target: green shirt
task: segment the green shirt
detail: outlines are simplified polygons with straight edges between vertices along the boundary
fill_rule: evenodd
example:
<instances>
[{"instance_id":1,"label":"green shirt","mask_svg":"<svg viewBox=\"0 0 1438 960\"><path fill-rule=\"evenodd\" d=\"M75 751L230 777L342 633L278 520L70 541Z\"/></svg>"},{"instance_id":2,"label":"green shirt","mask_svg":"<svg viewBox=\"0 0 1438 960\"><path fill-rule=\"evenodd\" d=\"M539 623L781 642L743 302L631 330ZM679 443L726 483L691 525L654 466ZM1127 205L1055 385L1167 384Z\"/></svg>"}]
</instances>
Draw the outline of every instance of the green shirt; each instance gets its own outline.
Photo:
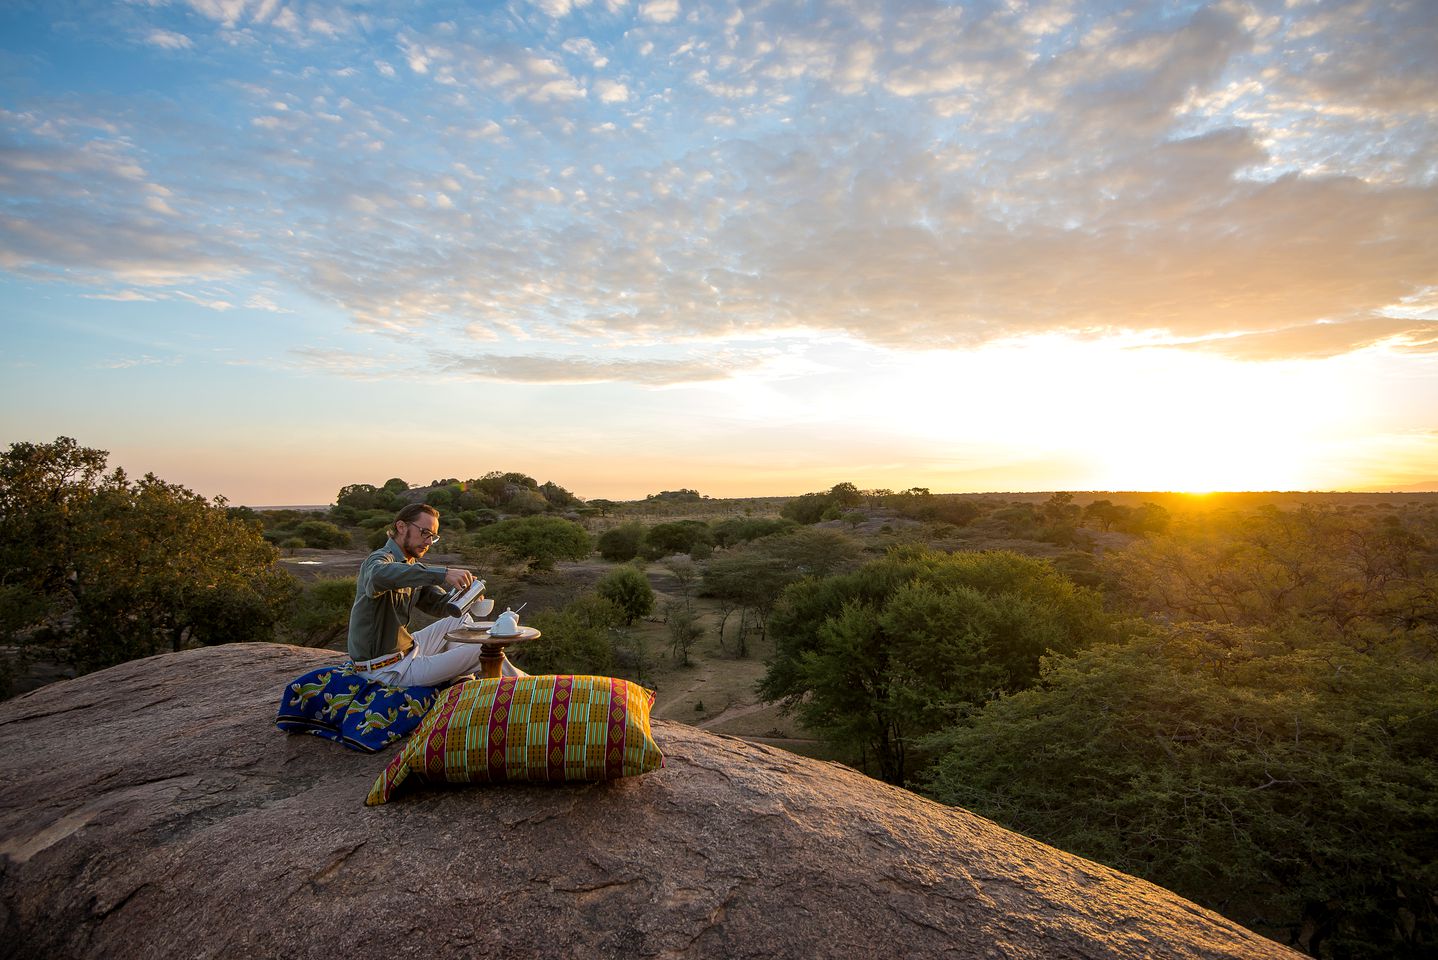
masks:
<instances>
[{"instance_id":1,"label":"green shirt","mask_svg":"<svg viewBox=\"0 0 1438 960\"><path fill-rule=\"evenodd\" d=\"M442 587L449 568L424 565L407 557L391 537L384 546L370 554L362 564L357 580L356 594L349 621L347 649L352 660L359 662L375 659L396 652L407 652L414 643L406 626L415 607L434 616L445 616L444 604L448 591Z\"/></svg>"}]
</instances>

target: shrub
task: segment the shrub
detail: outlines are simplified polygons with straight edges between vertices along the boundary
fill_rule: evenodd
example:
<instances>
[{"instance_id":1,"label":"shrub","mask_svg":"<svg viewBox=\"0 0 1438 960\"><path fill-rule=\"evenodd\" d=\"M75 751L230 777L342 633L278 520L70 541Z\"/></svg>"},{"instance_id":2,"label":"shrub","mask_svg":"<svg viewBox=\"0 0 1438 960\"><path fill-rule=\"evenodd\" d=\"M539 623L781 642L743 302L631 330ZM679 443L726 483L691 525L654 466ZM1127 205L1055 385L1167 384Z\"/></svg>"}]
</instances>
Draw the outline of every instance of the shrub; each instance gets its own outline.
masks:
<instances>
[{"instance_id":1,"label":"shrub","mask_svg":"<svg viewBox=\"0 0 1438 960\"><path fill-rule=\"evenodd\" d=\"M477 531L471 539L475 545L496 547L510 560L516 562L525 561L535 570L549 570L558 559L581 560L588 556L592 548L589 536L583 528L574 522L551 516L534 516L500 521Z\"/></svg>"},{"instance_id":2,"label":"shrub","mask_svg":"<svg viewBox=\"0 0 1438 960\"><path fill-rule=\"evenodd\" d=\"M590 592L557 611L544 611L535 614L529 623L541 631L540 639L520 645L516 657L526 671L535 674L554 674L567 673L609 675L614 665L614 645L610 638L610 631L619 622L621 615L612 603Z\"/></svg>"},{"instance_id":3,"label":"shrub","mask_svg":"<svg viewBox=\"0 0 1438 960\"><path fill-rule=\"evenodd\" d=\"M622 563L634 559L639 553L645 534L643 526L637 523L629 523L608 530L599 536L597 545L600 555L606 560Z\"/></svg>"},{"instance_id":4,"label":"shrub","mask_svg":"<svg viewBox=\"0 0 1438 960\"><path fill-rule=\"evenodd\" d=\"M305 646L326 647L346 633L350 612L355 598L356 578L318 580L306 586L293 605L288 618L287 626L297 642Z\"/></svg>"},{"instance_id":5,"label":"shrub","mask_svg":"<svg viewBox=\"0 0 1438 960\"><path fill-rule=\"evenodd\" d=\"M337 549L351 546L351 539L348 533L332 523L319 520L308 520L300 523L297 529L298 536L303 539L305 546L321 549Z\"/></svg>"},{"instance_id":6,"label":"shrub","mask_svg":"<svg viewBox=\"0 0 1438 960\"><path fill-rule=\"evenodd\" d=\"M643 552L648 559L658 559L676 554L689 554L700 544L707 545L712 542L708 524L690 519L676 522L655 524L647 532L644 539Z\"/></svg>"},{"instance_id":7,"label":"shrub","mask_svg":"<svg viewBox=\"0 0 1438 960\"><path fill-rule=\"evenodd\" d=\"M653 611L655 603L654 594L646 576L639 570L631 566L623 566L613 571L599 582L594 589L597 595L613 603L619 612L622 624L628 626Z\"/></svg>"}]
</instances>

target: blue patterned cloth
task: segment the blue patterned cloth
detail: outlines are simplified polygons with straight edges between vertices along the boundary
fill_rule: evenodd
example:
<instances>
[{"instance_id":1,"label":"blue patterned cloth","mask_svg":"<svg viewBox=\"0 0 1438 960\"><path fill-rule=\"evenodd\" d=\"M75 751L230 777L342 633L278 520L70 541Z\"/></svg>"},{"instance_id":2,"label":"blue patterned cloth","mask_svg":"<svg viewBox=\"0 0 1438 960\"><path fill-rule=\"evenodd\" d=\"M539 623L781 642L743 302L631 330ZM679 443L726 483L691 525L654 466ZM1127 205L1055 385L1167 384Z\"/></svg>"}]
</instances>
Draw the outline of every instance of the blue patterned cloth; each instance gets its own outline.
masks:
<instances>
[{"instance_id":1,"label":"blue patterned cloth","mask_svg":"<svg viewBox=\"0 0 1438 960\"><path fill-rule=\"evenodd\" d=\"M286 684L281 699L276 722L281 731L309 733L332 740L352 749L373 753L407 736L419 723L434 702L439 688L422 686L390 687L357 674L349 662L340 665L317 668Z\"/></svg>"}]
</instances>

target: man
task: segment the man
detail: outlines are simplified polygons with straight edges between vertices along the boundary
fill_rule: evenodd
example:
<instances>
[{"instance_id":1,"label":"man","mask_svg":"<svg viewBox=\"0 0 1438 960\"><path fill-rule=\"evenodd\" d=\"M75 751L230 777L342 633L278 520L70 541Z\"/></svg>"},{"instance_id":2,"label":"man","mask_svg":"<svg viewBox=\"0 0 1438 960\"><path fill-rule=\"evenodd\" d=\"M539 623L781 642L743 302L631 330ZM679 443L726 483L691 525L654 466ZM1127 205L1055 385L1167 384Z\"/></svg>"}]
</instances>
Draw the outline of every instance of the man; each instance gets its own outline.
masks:
<instances>
[{"instance_id":1,"label":"man","mask_svg":"<svg viewBox=\"0 0 1438 960\"><path fill-rule=\"evenodd\" d=\"M399 511L384 546L370 554L361 566L349 624L347 649L359 675L392 686L440 686L477 671L482 645L446 642L446 634L462 625L461 619L445 615L446 587L465 589L476 579L470 571L456 567L429 566L419 562L439 536L439 511L426 504L410 504ZM411 635L407 626L415 607L441 619ZM524 675L505 659L502 670L506 676Z\"/></svg>"}]
</instances>

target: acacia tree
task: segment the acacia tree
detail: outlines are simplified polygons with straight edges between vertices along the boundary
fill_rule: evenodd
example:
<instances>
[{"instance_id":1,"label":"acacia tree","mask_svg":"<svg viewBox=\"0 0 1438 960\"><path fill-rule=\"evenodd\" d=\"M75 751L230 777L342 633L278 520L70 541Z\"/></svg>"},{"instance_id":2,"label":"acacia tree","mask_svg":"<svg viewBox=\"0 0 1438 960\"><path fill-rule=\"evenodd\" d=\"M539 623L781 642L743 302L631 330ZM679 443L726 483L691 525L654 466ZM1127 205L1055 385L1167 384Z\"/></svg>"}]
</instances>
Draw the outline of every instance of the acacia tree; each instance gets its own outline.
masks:
<instances>
[{"instance_id":1,"label":"acacia tree","mask_svg":"<svg viewBox=\"0 0 1438 960\"><path fill-rule=\"evenodd\" d=\"M932 765L925 791L942 801L963 806L1030 836L1153 881L1315 956L1355 958L1427 957L1438 937L1438 661L1364 654L1311 633L1305 645L1262 628L1192 624L1155 628L1125 644L1102 646L1047 662L1041 685L991 703L969 723L953 727L932 741L943 755Z\"/></svg>"},{"instance_id":2,"label":"acacia tree","mask_svg":"<svg viewBox=\"0 0 1438 960\"><path fill-rule=\"evenodd\" d=\"M1177 621L1213 621L1241 626L1322 630L1360 649L1397 640L1438 654L1438 617L1432 616L1432 599L1438 595L1438 571L1429 558L1438 541L1418 518L1377 518L1306 506L1289 511L1268 507L1246 512L1220 512L1183 518L1166 533L1105 555L1103 565L1119 596L1140 613L1161 615Z\"/></svg>"},{"instance_id":3,"label":"acacia tree","mask_svg":"<svg viewBox=\"0 0 1438 960\"><path fill-rule=\"evenodd\" d=\"M690 603L686 601L669 601L664 606L666 628L670 637L671 656L685 666L689 666L691 662L689 654L694 644L704 636L705 631Z\"/></svg>"},{"instance_id":4,"label":"acacia tree","mask_svg":"<svg viewBox=\"0 0 1438 960\"><path fill-rule=\"evenodd\" d=\"M1113 636L1096 594L1074 585L1046 562L1003 551L952 555L920 548L902 548L849 573L800 581L785 591L771 616L777 649L759 688L765 700L777 701L865 765L873 764L883 779L901 785L912 772L913 753L920 739L958 720L994 697L1030 686L1037 678L1040 660L1049 653L1068 653Z\"/></svg>"},{"instance_id":5,"label":"acacia tree","mask_svg":"<svg viewBox=\"0 0 1438 960\"><path fill-rule=\"evenodd\" d=\"M80 447L70 438L61 438L51 444L14 444L0 461L0 600L20 599L17 613L6 614L5 632L37 654L88 670L191 644L273 638L274 626L297 589L294 579L276 566L277 551L263 539L258 523L230 517L222 497L210 502L183 487L166 483L151 474L134 483L120 470L104 473L107 452Z\"/></svg>"},{"instance_id":6,"label":"acacia tree","mask_svg":"<svg viewBox=\"0 0 1438 960\"><path fill-rule=\"evenodd\" d=\"M781 532L761 537L742 547L732 549L710 560L702 580L701 594L717 599L726 610L739 609L741 614L736 646L737 657L748 656L748 631L752 627L758 630L761 641L767 639L770 615L784 588L806 576L824 576L851 563L859 551L857 542L839 531L787 526ZM723 644L721 623L721 649Z\"/></svg>"}]
</instances>

